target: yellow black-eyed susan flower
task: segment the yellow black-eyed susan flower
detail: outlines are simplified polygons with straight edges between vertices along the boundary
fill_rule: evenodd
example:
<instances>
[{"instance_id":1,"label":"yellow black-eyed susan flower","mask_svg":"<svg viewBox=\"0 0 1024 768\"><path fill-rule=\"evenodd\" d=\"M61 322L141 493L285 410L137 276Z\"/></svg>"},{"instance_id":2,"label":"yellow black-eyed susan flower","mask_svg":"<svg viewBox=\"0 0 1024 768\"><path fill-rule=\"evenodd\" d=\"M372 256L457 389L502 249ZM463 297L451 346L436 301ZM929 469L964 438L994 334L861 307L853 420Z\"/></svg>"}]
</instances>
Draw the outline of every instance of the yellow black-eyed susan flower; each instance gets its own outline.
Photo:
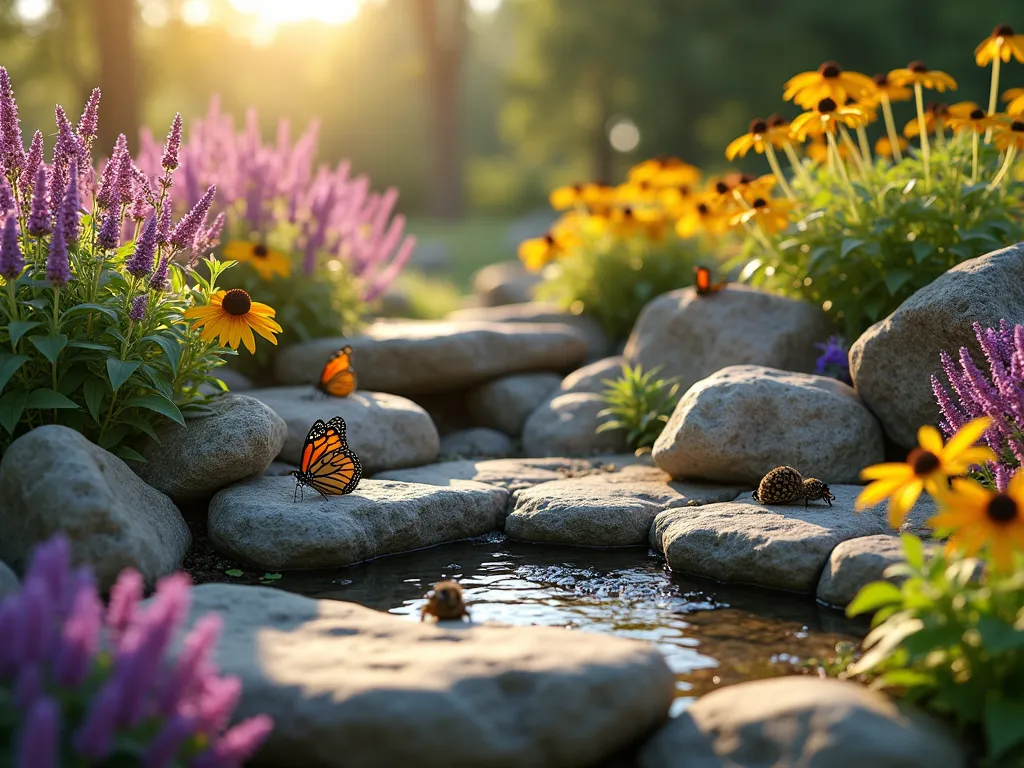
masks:
<instances>
[{"instance_id":1,"label":"yellow black-eyed susan flower","mask_svg":"<svg viewBox=\"0 0 1024 768\"><path fill-rule=\"evenodd\" d=\"M1000 121L997 116L991 116L975 104L972 109L968 112L950 110L951 114L947 121L949 126L957 133L969 133L982 134L998 125Z\"/></svg>"},{"instance_id":2,"label":"yellow black-eyed susan flower","mask_svg":"<svg viewBox=\"0 0 1024 768\"><path fill-rule=\"evenodd\" d=\"M906 68L894 69L888 75L889 82L896 86L919 85L923 88L943 92L947 90L954 90L958 87L956 81L949 75L943 71L929 69L923 61L912 61Z\"/></svg>"},{"instance_id":3,"label":"yellow black-eyed susan flower","mask_svg":"<svg viewBox=\"0 0 1024 768\"><path fill-rule=\"evenodd\" d=\"M1024 150L1024 121L1015 120L1009 123L1001 122L995 127L993 137L993 142L998 149L1006 152L1011 146L1017 151Z\"/></svg>"},{"instance_id":4,"label":"yellow black-eyed susan flower","mask_svg":"<svg viewBox=\"0 0 1024 768\"><path fill-rule=\"evenodd\" d=\"M925 109L925 129L930 133L944 130L953 113L952 109L949 105L938 102L929 102ZM908 139L917 137L920 133L920 123L917 118L913 118L904 126L903 133ZM968 112L976 106L973 102L966 102L956 105L958 112L963 112L963 104L969 104Z\"/></svg>"},{"instance_id":5,"label":"yellow black-eyed susan flower","mask_svg":"<svg viewBox=\"0 0 1024 768\"><path fill-rule=\"evenodd\" d=\"M871 78L858 72L844 71L836 61L826 61L815 71L803 72L793 77L785 84L783 98L789 100L806 109L812 109L825 98L829 98L839 104L844 104L847 99L865 100L872 96L876 88Z\"/></svg>"},{"instance_id":6,"label":"yellow black-eyed susan flower","mask_svg":"<svg viewBox=\"0 0 1024 768\"><path fill-rule=\"evenodd\" d=\"M959 478L952 480L952 490L938 496L939 513L928 520L928 524L938 530L952 531L946 550L958 551L969 557L988 547L997 569L1003 572L1012 571L1014 551L1024 552L1024 472L1018 471L1010 481L1005 492L987 490L974 480Z\"/></svg>"},{"instance_id":7,"label":"yellow black-eyed susan flower","mask_svg":"<svg viewBox=\"0 0 1024 768\"><path fill-rule=\"evenodd\" d=\"M857 511L872 507L889 498L889 522L892 527L898 528L925 488L936 498L942 495L948 477L965 475L972 465L981 465L996 458L991 448L975 445L993 420L986 417L971 421L960 428L945 446L938 430L931 426L922 426L918 431L918 447L911 451L905 462L882 463L863 469L860 479L872 481L858 496L855 505Z\"/></svg>"},{"instance_id":8,"label":"yellow black-eyed susan flower","mask_svg":"<svg viewBox=\"0 0 1024 768\"><path fill-rule=\"evenodd\" d=\"M267 281L276 275L285 278L290 274L291 263L287 255L270 248L262 242L241 240L232 240L225 245L224 254L226 259L250 264L257 272L262 280Z\"/></svg>"},{"instance_id":9,"label":"yellow black-eyed susan flower","mask_svg":"<svg viewBox=\"0 0 1024 768\"><path fill-rule=\"evenodd\" d=\"M628 175L629 182L636 183L647 181L658 188L693 185L700 181L701 175L700 170L676 157L666 156L660 156L643 161L632 168Z\"/></svg>"},{"instance_id":10,"label":"yellow black-eyed susan flower","mask_svg":"<svg viewBox=\"0 0 1024 768\"><path fill-rule=\"evenodd\" d=\"M792 205L789 201L779 198L773 199L757 198L751 203L751 208L733 216L730 222L731 226L736 226L753 222L768 234L773 235L784 229L789 225Z\"/></svg>"},{"instance_id":11,"label":"yellow black-eyed susan flower","mask_svg":"<svg viewBox=\"0 0 1024 768\"><path fill-rule=\"evenodd\" d=\"M813 137L828 133L833 135L840 124L850 127L856 127L866 122L863 110L857 107L839 106L835 100L830 97L826 97L817 102L811 109L796 117L790 124L790 133L793 138L802 142L809 136Z\"/></svg>"},{"instance_id":12,"label":"yellow black-eyed susan flower","mask_svg":"<svg viewBox=\"0 0 1024 768\"><path fill-rule=\"evenodd\" d=\"M651 205L657 203L661 190L653 185L650 181L645 180L640 182L627 182L615 188L614 203L622 205Z\"/></svg>"},{"instance_id":13,"label":"yellow black-eyed susan flower","mask_svg":"<svg viewBox=\"0 0 1024 768\"><path fill-rule=\"evenodd\" d=\"M871 100L875 103L880 103L884 95L890 102L909 101L913 96L912 91L904 85L894 85L890 79L888 74L876 74L872 79L876 87L876 91Z\"/></svg>"},{"instance_id":14,"label":"yellow black-eyed susan flower","mask_svg":"<svg viewBox=\"0 0 1024 768\"><path fill-rule=\"evenodd\" d=\"M737 156L743 157L752 149L758 154L765 154L766 144L781 148L788 139L788 132L784 133L776 129L770 128L766 120L757 118L749 124L748 132L730 142L725 151L726 158L733 161Z\"/></svg>"},{"instance_id":15,"label":"yellow black-eyed susan flower","mask_svg":"<svg viewBox=\"0 0 1024 768\"><path fill-rule=\"evenodd\" d=\"M1008 102L1006 109L1006 113L1013 117L1024 115L1024 88L1011 88L1002 94L1002 99Z\"/></svg>"},{"instance_id":16,"label":"yellow black-eyed susan flower","mask_svg":"<svg viewBox=\"0 0 1024 768\"><path fill-rule=\"evenodd\" d=\"M236 289L218 291L211 295L208 305L190 308L182 316L202 330L201 337L207 341L217 340L223 346L234 349L242 342L251 354L255 352L254 332L276 345L277 341L274 334L283 332L281 326L274 320L275 310L268 305L252 301L247 291Z\"/></svg>"},{"instance_id":17,"label":"yellow black-eyed susan flower","mask_svg":"<svg viewBox=\"0 0 1024 768\"><path fill-rule=\"evenodd\" d=\"M688 206L677 212L678 218L675 229L678 236L685 239L703 233L715 236L724 234L730 230L730 217L727 213L717 209L713 206L709 195L705 195L700 199L694 200L694 204Z\"/></svg>"},{"instance_id":18,"label":"yellow black-eyed susan flower","mask_svg":"<svg viewBox=\"0 0 1024 768\"><path fill-rule=\"evenodd\" d=\"M1012 28L1006 25L1000 25L995 27L992 33L976 47L975 54L976 64L981 67L988 66L993 60L998 59L1005 63L1009 62L1011 57L1024 64L1024 35L1015 34Z\"/></svg>"},{"instance_id":19,"label":"yellow black-eyed susan flower","mask_svg":"<svg viewBox=\"0 0 1024 768\"><path fill-rule=\"evenodd\" d=\"M663 239L667 229L667 224L664 212L655 208L636 208L629 206L613 209L609 219L610 231L617 236L625 238L641 235L649 239L656 241Z\"/></svg>"},{"instance_id":20,"label":"yellow black-eyed susan flower","mask_svg":"<svg viewBox=\"0 0 1024 768\"><path fill-rule=\"evenodd\" d=\"M893 157L893 151L892 144L888 136L881 136L876 142L874 146L874 152L878 157L889 158ZM903 137L898 137L898 146L901 151L906 149L908 145L907 141Z\"/></svg>"}]
</instances>

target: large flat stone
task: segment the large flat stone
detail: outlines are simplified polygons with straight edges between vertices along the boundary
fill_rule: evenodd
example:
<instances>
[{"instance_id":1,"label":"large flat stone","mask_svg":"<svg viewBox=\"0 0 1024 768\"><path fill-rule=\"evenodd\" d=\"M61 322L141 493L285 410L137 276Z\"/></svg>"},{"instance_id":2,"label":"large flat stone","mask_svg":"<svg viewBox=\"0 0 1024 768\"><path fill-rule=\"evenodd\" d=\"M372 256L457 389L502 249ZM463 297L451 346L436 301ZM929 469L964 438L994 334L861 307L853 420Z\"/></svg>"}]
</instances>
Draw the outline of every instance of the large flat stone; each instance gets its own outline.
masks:
<instances>
[{"instance_id":1,"label":"large flat stone","mask_svg":"<svg viewBox=\"0 0 1024 768\"><path fill-rule=\"evenodd\" d=\"M546 483L513 493L512 510L505 522L505 533L516 540L579 546L626 546L647 544L651 525L658 513L666 509L733 500L742 492L743 488L687 483L674 483L666 473L654 467L632 466L613 473L603 473Z\"/></svg>"},{"instance_id":2,"label":"large flat stone","mask_svg":"<svg viewBox=\"0 0 1024 768\"><path fill-rule=\"evenodd\" d=\"M468 481L453 481L450 487L381 480L362 480L351 494L324 499L306 487L301 501L294 501L295 481L292 477L262 476L221 490L210 502L208 526L210 538L216 547L234 556L271 570L293 570L340 567L390 554L410 551L486 533L497 529L506 504L507 490Z\"/></svg>"},{"instance_id":3,"label":"large flat stone","mask_svg":"<svg viewBox=\"0 0 1024 768\"><path fill-rule=\"evenodd\" d=\"M857 683L806 676L791 676L738 684L719 689L699 699L687 711L667 724L642 748L635 765L639 768L867 768L965 768L963 751L946 727Z\"/></svg>"},{"instance_id":4,"label":"large flat stone","mask_svg":"<svg viewBox=\"0 0 1024 768\"><path fill-rule=\"evenodd\" d=\"M366 474L384 470L425 464L435 460L439 450L439 436L433 421L420 406L400 396L360 390L345 398L336 398L321 394L309 385L251 390L248 395L264 403L280 416L287 425L287 436L279 455L282 461L294 464L300 463L302 447L309 429L317 419L325 421L340 415L346 422L348 441L360 459Z\"/></svg>"},{"instance_id":5,"label":"large flat stone","mask_svg":"<svg viewBox=\"0 0 1024 768\"><path fill-rule=\"evenodd\" d=\"M464 390L489 380L513 373L532 371L567 371L585 360L588 352L586 340L578 330L565 324L406 321L374 324L360 337L318 339L293 345L282 350L275 359L275 378L281 384L307 384L316 381L326 361L335 350L348 343L353 347L353 365L359 377L359 386L364 389L403 395L415 395Z\"/></svg>"},{"instance_id":6,"label":"large flat stone","mask_svg":"<svg viewBox=\"0 0 1024 768\"><path fill-rule=\"evenodd\" d=\"M561 393L544 403L528 417L523 427L522 438L523 454L532 457L563 456L584 456L601 453L624 453L627 449L625 431L620 429L597 432L597 427L610 417L598 415L608 406L599 395L582 392Z\"/></svg>"},{"instance_id":7,"label":"large flat stone","mask_svg":"<svg viewBox=\"0 0 1024 768\"><path fill-rule=\"evenodd\" d=\"M177 569L190 544L191 534L179 510L166 495L147 485L119 458L87 440L78 432L60 425L45 425L29 432L10 445L0 463L0 559L22 572L32 549L59 532L68 537L75 562L91 565L102 589L111 586L122 569L136 567L150 583Z\"/></svg>"},{"instance_id":8,"label":"large flat stone","mask_svg":"<svg viewBox=\"0 0 1024 768\"><path fill-rule=\"evenodd\" d=\"M851 539L838 544L832 552L821 575L817 589L817 598L827 604L842 607L850 603L863 587L872 582L883 580L885 570L890 566L904 561L901 539L895 535L877 535ZM925 542L926 552L934 552L935 543Z\"/></svg>"},{"instance_id":9,"label":"large flat stone","mask_svg":"<svg viewBox=\"0 0 1024 768\"><path fill-rule=\"evenodd\" d=\"M881 508L858 513L854 512L854 502L861 486L835 485L830 488L837 497L830 507L820 501L809 504L766 506L753 501L747 492L732 502L669 510L658 515L651 529L651 546L664 553L669 566L674 570L702 575L726 582L738 582L803 593L814 593L823 569L833 549L844 540L886 533L885 515Z\"/></svg>"},{"instance_id":10,"label":"large flat stone","mask_svg":"<svg viewBox=\"0 0 1024 768\"><path fill-rule=\"evenodd\" d=\"M463 406L477 424L500 430L513 437L519 437L528 416L540 406L560 387L561 376L551 373L523 373L499 378L475 388L466 394Z\"/></svg>"},{"instance_id":11,"label":"large flat stone","mask_svg":"<svg viewBox=\"0 0 1024 768\"><path fill-rule=\"evenodd\" d=\"M588 315L576 315L561 309L558 305L550 302L527 302L485 307L473 307L456 310L447 315L446 320L460 321L516 322L529 323L563 323L578 329L588 341L588 359L598 359L607 353L610 347L609 340L596 319Z\"/></svg>"},{"instance_id":12,"label":"large flat stone","mask_svg":"<svg viewBox=\"0 0 1024 768\"><path fill-rule=\"evenodd\" d=\"M191 621L210 611L223 616L224 628L215 656L223 673L238 676L243 682L238 718L264 712L273 716L275 728L252 765L282 768L454 768L584 768L635 741L664 721L674 694L674 678L660 653L650 644L591 633L539 627L510 627L459 623L423 624L336 600L314 600L269 588L207 583L192 590Z\"/></svg>"},{"instance_id":13,"label":"large flat stone","mask_svg":"<svg viewBox=\"0 0 1024 768\"><path fill-rule=\"evenodd\" d=\"M486 427L476 427L467 429L457 430L441 436L439 454L445 457L505 458L516 453L513 441L506 433Z\"/></svg>"}]
</instances>

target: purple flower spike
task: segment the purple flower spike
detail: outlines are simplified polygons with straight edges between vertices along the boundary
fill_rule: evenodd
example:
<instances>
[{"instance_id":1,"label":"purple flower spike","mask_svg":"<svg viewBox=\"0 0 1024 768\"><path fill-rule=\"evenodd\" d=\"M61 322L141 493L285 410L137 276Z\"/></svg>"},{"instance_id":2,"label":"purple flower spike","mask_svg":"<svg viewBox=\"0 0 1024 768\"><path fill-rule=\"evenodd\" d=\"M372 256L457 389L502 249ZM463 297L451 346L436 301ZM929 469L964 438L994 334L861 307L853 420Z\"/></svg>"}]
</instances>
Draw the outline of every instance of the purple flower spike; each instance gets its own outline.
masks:
<instances>
[{"instance_id":1,"label":"purple flower spike","mask_svg":"<svg viewBox=\"0 0 1024 768\"><path fill-rule=\"evenodd\" d=\"M15 212L16 208L12 189L4 177L0 177L0 218Z\"/></svg>"},{"instance_id":2,"label":"purple flower spike","mask_svg":"<svg viewBox=\"0 0 1024 768\"><path fill-rule=\"evenodd\" d=\"M109 159L104 165L103 170L100 176L100 180L96 198L97 202L100 207L109 209L116 208L118 204L116 197L115 190L117 179L117 164L113 159Z\"/></svg>"},{"instance_id":3,"label":"purple flower spike","mask_svg":"<svg viewBox=\"0 0 1024 768\"><path fill-rule=\"evenodd\" d=\"M37 173L30 214L27 227L29 235L36 237L40 237L50 233L51 229L52 218L48 195L47 175L45 167L40 167Z\"/></svg>"},{"instance_id":4,"label":"purple flower spike","mask_svg":"<svg viewBox=\"0 0 1024 768\"><path fill-rule=\"evenodd\" d=\"M824 353L816 360L816 374L821 375L826 375L849 384L853 382L849 371L848 350L842 338L837 335L833 335L824 343L820 343L813 345Z\"/></svg>"},{"instance_id":5,"label":"purple flower spike","mask_svg":"<svg viewBox=\"0 0 1024 768\"><path fill-rule=\"evenodd\" d=\"M237 724L228 731L205 753L196 758L192 764L192 768L223 768L241 766L245 760L253 756L259 747L271 732L273 725L272 719L266 715L258 715Z\"/></svg>"},{"instance_id":6,"label":"purple flower spike","mask_svg":"<svg viewBox=\"0 0 1024 768\"><path fill-rule=\"evenodd\" d=\"M159 696L159 711L166 716L170 716L179 709L183 699L187 695L196 691L219 638L223 623L219 616L212 614L199 618L192 630L184 640L177 662L171 674L167 677L165 685Z\"/></svg>"},{"instance_id":7,"label":"purple flower spike","mask_svg":"<svg viewBox=\"0 0 1024 768\"><path fill-rule=\"evenodd\" d=\"M142 763L146 768L168 768L173 765L179 749L186 739L195 732L195 719L187 715L177 714L167 721L143 756Z\"/></svg>"},{"instance_id":8,"label":"purple flower spike","mask_svg":"<svg viewBox=\"0 0 1024 768\"><path fill-rule=\"evenodd\" d=\"M172 204L169 193L165 198L160 213L158 232L158 241L160 245L165 245L169 244L172 226Z\"/></svg>"},{"instance_id":9,"label":"purple flower spike","mask_svg":"<svg viewBox=\"0 0 1024 768\"><path fill-rule=\"evenodd\" d=\"M216 186L211 185L203 196L195 205L178 223L173 230L170 237L170 243L175 247L182 250L192 247L194 241L209 212L216 190Z\"/></svg>"},{"instance_id":10,"label":"purple flower spike","mask_svg":"<svg viewBox=\"0 0 1024 768\"><path fill-rule=\"evenodd\" d=\"M14 764L15 768L58 768L60 764L59 748L60 744L60 711L57 702L45 695L37 699L28 713L19 740L16 759Z\"/></svg>"},{"instance_id":11,"label":"purple flower spike","mask_svg":"<svg viewBox=\"0 0 1024 768\"><path fill-rule=\"evenodd\" d=\"M9 175L23 168L26 160L17 106L8 72L4 67L0 66L0 174Z\"/></svg>"},{"instance_id":12,"label":"purple flower spike","mask_svg":"<svg viewBox=\"0 0 1024 768\"><path fill-rule=\"evenodd\" d=\"M112 202L118 205L127 205L131 203L133 198L134 175L131 156L128 151L127 141L123 133L118 135L110 162L114 164L114 177L112 195Z\"/></svg>"},{"instance_id":13,"label":"purple flower spike","mask_svg":"<svg viewBox=\"0 0 1024 768\"><path fill-rule=\"evenodd\" d=\"M134 569L125 569L120 573L118 578L111 590L107 615L107 624L112 633L115 644L119 645L121 638L129 626L133 622L144 592L144 582L141 573Z\"/></svg>"},{"instance_id":14,"label":"purple flower spike","mask_svg":"<svg viewBox=\"0 0 1024 768\"><path fill-rule=\"evenodd\" d=\"M149 289L162 292L168 290L169 276L169 260L166 256L160 259L157 269L153 274L150 280Z\"/></svg>"},{"instance_id":15,"label":"purple flower spike","mask_svg":"<svg viewBox=\"0 0 1024 768\"><path fill-rule=\"evenodd\" d=\"M38 130L34 133L26 162L19 179L19 189L23 204L27 209L35 188L38 171L42 165L44 149L43 144L43 134Z\"/></svg>"},{"instance_id":16,"label":"purple flower spike","mask_svg":"<svg viewBox=\"0 0 1024 768\"><path fill-rule=\"evenodd\" d=\"M0 274L7 280L16 279L21 273L24 267L24 260L19 243L16 218L12 216L6 220L0 240Z\"/></svg>"},{"instance_id":17,"label":"purple flower spike","mask_svg":"<svg viewBox=\"0 0 1024 768\"><path fill-rule=\"evenodd\" d=\"M120 221L115 212L108 212L103 218L100 228L97 234L97 244L103 249L108 250L112 250L118 247L120 240Z\"/></svg>"},{"instance_id":18,"label":"purple flower spike","mask_svg":"<svg viewBox=\"0 0 1024 768\"><path fill-rule=\"evenodd\" d=\"M77 133L79 138L89 146L97 134L98 120L98 109L101 96L101 92L99 88L94 88L86 104L77 127Z\"/></svg>"},{"instance_id":19,"label":"purple flower spike","mask_svg":"<svg viewBox=\"0 0 1024 768\"><path fill-rule=\"evenodd\" d=\"M143 293L133 299L129 315L130 320L138 322L144 319L147 305L147 298Z\"/></svg>"},{"instance_id":20,"label":"purple flower spike","mask_svg":"<svg viewBox=\"0 0 1024 768\"><path fill-rule=\"evenodd\" d=\"M173 171L179 167L179 154L182 137L182 117L180 113L177 113L173 121L166 140L165 149L161 161L161 166L167 171Z\"/></svg>"},{"instance_id":21,"label":"purple flower spike","mask_svg":"<svg viewBox=\"0 0 1024 768\"><path fill-rule=\"evenodd\" d=\"M156 239L157 224L155 216L151 216L147 221L136 244L134 254L126 263L127 272L137 278L141 278L151 273L157 246Z\"/></svg>"},{"instance_id":22,"label":"purple flower spike","mask_svg":"<svg viewBox=\"0 0 1024 768\"><path fill-rule=\"evenodd\" d=\"M14 684L14 698L19 707L23 709L28 709L44 694L43 676L38 665L34 663L24 663L19 665Z\"/></svg>"},{"instance_id":23,"label":"purple flower spike","mask_svg":"<svg viewBox=\"0 0 1024 768\"><path fill-rule=\"evenodd\" d=\"M88 713L74 737L74 746L77 753L82 757L94 760L99 760L108 757L112 748L117 726L117 717L122 693L116 680L112 679L105 684L91 704Z\"/></svg>"},{"instance_id":24,"label":"purple flower spike","mask_svg":"<svg viewBox=\"0 0 1024 768\"><path fill-rule=\"evenodd\" d=\"M69 180L59 213L59 222L64 234L65 240L69 243L76 242L80 234L80 222L81 204L79 196L78 185L77 160L73 160L70 167Z\"/></svg>"},{"instance_id":25,"label":"purple flower spike","mask_svg":"<svg viewBox=\"0 0 1024 768\"><path fill-rule=\"evenodd\" d=\"M65 687L78 687L84 682L91 668L99 648L103 609L98 597L95 586L91 581L79 586L68 618L64 625L59 645L55 667L56 677L59 684Z\"/></svg>"},{"instance_id":26,"label":"purple flower spike","mask_svg":"<svg viewBox=\"0 0 1024 768\"><path fill-rule=\"evenodd\" d=\"M62 227L57 226L54 230L46 262L46 275L47 279L53 287L61 287L67 284L71 277L68 247Z\"/></svg>"}]
</instances>

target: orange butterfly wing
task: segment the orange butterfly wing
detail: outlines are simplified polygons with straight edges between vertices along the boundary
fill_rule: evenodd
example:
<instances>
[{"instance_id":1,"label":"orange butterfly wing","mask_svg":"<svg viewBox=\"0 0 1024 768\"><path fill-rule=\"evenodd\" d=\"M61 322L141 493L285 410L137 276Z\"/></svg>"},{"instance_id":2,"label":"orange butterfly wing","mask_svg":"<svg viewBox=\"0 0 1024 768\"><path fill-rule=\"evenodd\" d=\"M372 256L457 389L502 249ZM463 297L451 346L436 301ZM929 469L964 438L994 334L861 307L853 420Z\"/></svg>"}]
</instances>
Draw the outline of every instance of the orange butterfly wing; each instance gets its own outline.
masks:
<instances>
[{"instance_id":1,"label":"orange butterfly wing","mask_svg":"<svg viewBox=\"0 0 1024 768\"><path fill-rule=\"evenodd\" d=\"M345 421L340 417L334 417L326 423L318 419L310 429L303 448L300 469L296 475L300 484L310 486L325 496L352 493L361 478L362 469L358 458L347 443Z\"/></svg>"},{"instance_id":2,"label":"orange butterfly wing","mask_svg":"<svg viewBox=\"0 0 1024 768\"><path fill-rule=\"evenodd\" d=\"M699 266L694 268L695 274L695 290L698 295L703 296L723 290L727 286L727 281L723 280L717 283L711 284L711 271L704 267Z\"/></svg>"},{"instance_id":3,"label":"orange butterfly wing","mask_svg":"<svg viewBox=\"0 0 1024 768\"><path fill-rule=\"evenodd\" d=\"M357 382L355 371L351 367L352 348L347 345L334 353L324 366L318 387L323 393L338 397L346 397L356 390Z\"/></svg>"}]
</instances>

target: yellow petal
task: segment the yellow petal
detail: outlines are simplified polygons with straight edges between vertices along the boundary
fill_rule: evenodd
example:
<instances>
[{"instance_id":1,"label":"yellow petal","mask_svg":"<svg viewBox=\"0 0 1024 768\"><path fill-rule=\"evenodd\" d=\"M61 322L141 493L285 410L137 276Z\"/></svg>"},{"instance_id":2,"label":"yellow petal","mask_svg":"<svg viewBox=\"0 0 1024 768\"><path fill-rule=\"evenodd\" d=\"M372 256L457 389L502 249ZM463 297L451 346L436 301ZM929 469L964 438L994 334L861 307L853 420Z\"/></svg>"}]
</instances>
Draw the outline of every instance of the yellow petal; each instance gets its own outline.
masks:
<instances>
[{"instance_id":1,"label":"yellow petal","mask_svg":"<svg viewBox=\"0 0 1024 768\"><path fill-rule=\"evenodd\" d=\"M983 434L991 425L993 421L990 417L983 417L971 421L959 429L946 446L940 457L946 460L955 460L958 454L971 447L981 438ZM940 451L932 451L938 455Z\"/></svg>"},{"instance_id":2,"label":"yellow petal","mask_svg":"<svg viewBox=\"0 0 1024 768\"><path fill-rule=\"evenodd\" d=\"M928 425L924 425L919 428L918 433L918 443L921 448L934 454L939 457L943 449L943 441L940 433L934 426Z\"/></svg>"},{"instance_id":3,"label":"yellow petal","mask_svg":"<svg viewBox=\"0 0 1024 768\"><path fill-rule=\"evenodd\" d=\"M1008 494L1016 500L1020 504L1024 504L1024 469L1018 469L1015 473L1008 486L1007 490Z\"/></svg>"},{"instance_id":4,"label":"yellow petal","mask_svg":"<svg viewBox=\"0 0 1024 768\"><path fill-rule=\"evenodd\" d=\"M860 476L861 480L876 480L892 478L910 479L913 475L913 470L908 464L901 462L888 462L869 466L861 471Z\"/></svg>"},{"instance_id":5,"label":"yellow petal","mask_svg":"<svg viewBox=\"0 0 1024 768\"><path fill-rule=\"evenodd\" d=\"M912 508L918 499L923 489L923 482L917 480L907 484L898 492L894 494L891 500L889 510L889 522L892 528L900 528L907 514Z\"/></svg>"},{"instance_id":6,"label":"yellow petal","mask_svg":"<svg viewBox=\"0 0 1024 768\"><path fill-rule=\"evenodd\" d=\"M855 510L859 512L864 509L872 507L889 497L896 491L902 487L905 481L903 478L879 480L868 485L858 496L855 503Z\"/></svg>"},{"instance_id":7,"label":"yellow petal","mask_svg":"<svg viewBox=\"0 0 1024 768\"><path fill-rule=\"evenodd\" d=\"M255 354L255 340L252 331L249 326L243 323L240 327L241 340L251 354Z\"/></svg>"}]
</instances>

